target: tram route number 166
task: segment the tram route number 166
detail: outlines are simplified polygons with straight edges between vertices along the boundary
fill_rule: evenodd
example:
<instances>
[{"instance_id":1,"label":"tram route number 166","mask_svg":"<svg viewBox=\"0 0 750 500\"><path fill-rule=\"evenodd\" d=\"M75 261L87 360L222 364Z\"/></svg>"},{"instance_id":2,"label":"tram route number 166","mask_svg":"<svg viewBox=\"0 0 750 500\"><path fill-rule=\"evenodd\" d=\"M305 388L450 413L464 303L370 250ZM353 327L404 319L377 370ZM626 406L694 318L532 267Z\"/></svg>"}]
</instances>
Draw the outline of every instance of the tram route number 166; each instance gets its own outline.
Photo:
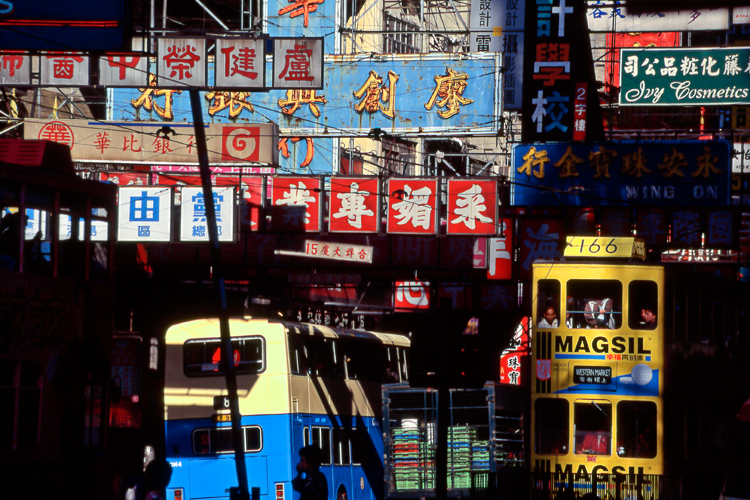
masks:
<instances>
[{"instance_id":1,"label":"tram route number 166","mask_svg":"<svg viewBox=\"0 0 750 500\"><path fill-rule=\"evenodd\" d=\"M627 258L633 257L645 259L646 254L643 240L631 237L602 238L592 237L574 237L567 237L565 252L565 257L583 257L606 258L616 257Z\"/></svg>"}]
</instances>

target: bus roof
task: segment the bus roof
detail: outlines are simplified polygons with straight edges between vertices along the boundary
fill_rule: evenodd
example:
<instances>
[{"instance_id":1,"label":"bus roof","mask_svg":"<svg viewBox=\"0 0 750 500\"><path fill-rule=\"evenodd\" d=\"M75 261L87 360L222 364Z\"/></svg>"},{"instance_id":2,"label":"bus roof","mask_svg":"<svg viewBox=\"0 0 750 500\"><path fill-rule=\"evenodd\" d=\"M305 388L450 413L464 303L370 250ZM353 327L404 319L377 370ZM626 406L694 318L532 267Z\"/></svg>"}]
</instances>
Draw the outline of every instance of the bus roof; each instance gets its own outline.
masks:
<instances>
[{"instance_id":1,"label":"bus roof","mask_svg":"<svg viewBox=\"0 0 750 500\"><path fill-rule=\"evenodd\" d=\"M265 327L269 328L275 325L280 325L291 331L299 333L308 333L322 335L329 338L354 338L376 340L386 345L394 345L404 347L410 347L410 340L402 335L373 332L358 330L334 328L317 324L299 323L281 320L271 320L263 318L241 317L230 317L229 321L231 337L248 335L246 329L232 329L233 325L253 323L256 327ZM166 333L166 344L180 344L189 339L196 338L213 338L219 336L219 318L214 317L188 321L171 326Z\"/></svg>"}]
</instances>

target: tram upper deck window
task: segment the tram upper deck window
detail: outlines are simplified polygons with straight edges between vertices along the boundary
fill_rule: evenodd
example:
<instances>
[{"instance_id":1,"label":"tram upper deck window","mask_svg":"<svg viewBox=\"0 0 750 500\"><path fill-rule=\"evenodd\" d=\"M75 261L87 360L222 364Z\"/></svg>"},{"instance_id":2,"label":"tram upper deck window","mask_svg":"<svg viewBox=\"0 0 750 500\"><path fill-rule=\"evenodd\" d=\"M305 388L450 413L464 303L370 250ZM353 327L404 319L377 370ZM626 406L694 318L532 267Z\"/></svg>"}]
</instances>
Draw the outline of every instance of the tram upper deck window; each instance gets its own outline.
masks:
<instances>
[{"instance_id":1,"label":"tram upper deck window","mask_svg":"<svg viewBox=\"0 0 750 500\"><path fill-rule=\"evenodd\" d=\"M222 339L190 339L183 344L184 373L189 376L223 375L224 371L221 361L223 353ZM264 370L264 356L263 339L259 337L237 337L232 339L232 345L235 370L237 374L255 374Z\"/></svg>"},{"instance_id":2,"label":"tram upper deck window","mask_svg":"<svg viewBox=\"0 0 750 500\"><path fill-rule=\"evenodd\" d=\"M538 314L537 323L537 328L553 329L559 327L560 297L560 282L556 280L545 279L538 281L537 292L537 310Z\"/></svg>"},{"instance_id":3,"label":"tram upper deck window","mask_svg":"<svg viewBox=\"0 0 750 500\"><path fill-rule=\"evenodd\" d=\"M611 424L612 408L610 403L602 400L581 400L574 402L575 454L598 455L611 455L611 443L612 431Z\"/></svg>"},{"instance_id":4,"label":"tram upper deck window","mask_svg":"<svg viewBox=\"0 0 750 500\"><path fill-rule=\"evenodd\" d=\"M655 402L645 401L622 401L617 404L617 454L622 457L633 458L654 458L656 454L656 419L657 411Z\"/></svg>"},{"instance_id":5,"label":"tram upper deck window","mask_svg":"<svg viewBox=\"0 0 750 500\"><path fill-rule=\"evenodd\" d=\"M568 454L569 432L569 422L568 401L563 399L538 399L535 404L535 451L539 454Z\"/></svg>"},{"instance_id":6,"label":"tram upper deck window","mask_svg":"<svg viewBox=\"0 0 750 500\"><path fill-rule=\"evenodd\" d=\"M642 329L651 330L655 329L658 323L657 313L658 301L658 288L656 282L641 280L630 282L628 291L629 295L628 324L631 329Z\"/></svg>"},{"instance_id":7,"label":"tram upper deck window","mask_svg":"<svg viewBox=\"0 0 750 500\"><path fill-rule=\"evenodd\" d=\"M567 285L567 319L570 328L585 328L616 329L622 327L622 283L617 280L568 280Z\"/></svg>"}]
</instances>

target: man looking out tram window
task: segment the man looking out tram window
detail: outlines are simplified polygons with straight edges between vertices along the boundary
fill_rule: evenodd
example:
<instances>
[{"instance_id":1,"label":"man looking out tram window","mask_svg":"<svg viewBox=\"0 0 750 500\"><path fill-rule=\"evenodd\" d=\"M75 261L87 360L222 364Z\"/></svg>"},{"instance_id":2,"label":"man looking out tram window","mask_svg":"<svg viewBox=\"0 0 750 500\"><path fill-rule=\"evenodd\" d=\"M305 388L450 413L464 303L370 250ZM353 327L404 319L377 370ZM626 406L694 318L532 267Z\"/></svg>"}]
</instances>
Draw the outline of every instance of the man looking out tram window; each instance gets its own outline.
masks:
<instances>
[{"instance_id":1,"label":"man looking out tram window","mask_svg":"<svg viewBox=\"0 0 750 500\"><path fill-rule=\"evenodd\" d=\"M558 322L557 315L553 307L547 307L544 312L543 316L538 324L538 328L544 328L553 329L558 328Z\"/></svg>"},{"instance_id":2,"label":"man looking out tram window","mask_svg":"<svg viewBox=\"0 0 750 500\"><path fill-rule=\"evenodd\" d=\"M641 324L641 328L651 330L655 329L657 325L656 316L651 309L645 308L641 310L641 317L642 319Z\"/></svg>"}]
</instances>

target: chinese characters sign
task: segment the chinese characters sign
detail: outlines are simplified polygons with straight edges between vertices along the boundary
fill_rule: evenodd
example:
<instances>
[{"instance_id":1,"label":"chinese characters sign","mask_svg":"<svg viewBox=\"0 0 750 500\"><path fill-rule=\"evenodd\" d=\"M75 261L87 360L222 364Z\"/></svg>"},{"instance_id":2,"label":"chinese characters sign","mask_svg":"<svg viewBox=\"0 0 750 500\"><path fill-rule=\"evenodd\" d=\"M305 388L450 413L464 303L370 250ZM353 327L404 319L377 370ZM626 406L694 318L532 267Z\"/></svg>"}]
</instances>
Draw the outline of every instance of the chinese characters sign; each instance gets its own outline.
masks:
<instances>
[{"instance_id":1,"label":"chinese characters sign","mask_svg":"<svg viewBox=\"0 0 750 500\"><path fill-rule=\"evenodd\" d=\"M206 201L201 187L182 187L181 192L181 206L180 241L208 241L210 236L207 222ZM234 238L234 210L235 206L234 191L232 187L213 188L213 199L218 236L218 241L231 242Z\"/></svg>"},{"instance_id":2,"label":"chinese characters sign","mask_svg":"<svg viewBox=\"0 0 750 500\"><path fill-rule=\"evenodd\" d=\"M620 85L619 104L624 105L655 106L671 106L677 104L685 106L698 105L750 104L750 48L734 47L711 49L621 49L620 60Z\"/></svg>"},{"instance_id":3,"label":"chinese characters sign","mask_svg":"<svg viewBox=\"0 0 750 500\"><path fill-rule=\"evenodd\" d=\"M152 187L140 186L138 187L120 187L118 197L118 241L145 242L169 242L171 238L172 193L170 188L162 186Z\"/></svg>"},{"instance_id":4,"label":"chinese characters sign","mask_svg":"<svg viewBox=\"0 0 750 500\"><path fill-rule=\"evenodd\" d=\"M323 89L323 38L298 38L288 39L276 38L274 42L273 75L273 87L277 88L298 89Z\"/></svg>"},{"instance_id":5,"label":"chinese characters sign","mask_svg":"<svg viewBox=\"0 0 750 500\"><path fill-rule=\"evenodd\" d=\"M596 32L608 32L631 33L676 31L719 30L729 30L728 19L728 12L726 8L706 9L667 10L668 4L664 4L665 12L654 11L630 14L622 1L598 0L588 1L587 22L589 30ZM680 2L675 2L671 5L679 8Z\"/></svg>"},{"instance_id":6,"label":"chinese characters sign","mask_svg":"<svg viewBox=\"0 0 750 500\"><path fill-rule=\"evenodd\" d=\"M107 55L99 57L99 85L113 87L121 86L130 87L144 87L148 85L148 57L135 54L119 54L117 55Z\"/></svg>"},{"instance_id":7,"label":"chinese characters sign","mask_svg":"<svg viewBox=\"0 0 750 500\"><path fill-rule=\"evenodd\" d=\"M207 81L206 46L206 40L198 38L188 39L181 39L159 38L158 42L157 71L157 87L173 87L206 86Z\"/></svg>"},{"instance_id":8,"label":"chinese characters sign","mask_svg":"<svg viewBox=\"0 0 750 500\"><path fill-rule=\"evenodd\" d=\"M412 178L408 179L388 179L388 203L387 232L392 233L432 235L437 233L438 212L437 207L438 183L437 179L427 179Z\"/></svg>"},{"instance_id":9,"label":"chinese characters sign","mask_svg":"<svg viewBox=\"0 0 750 500\"><path fill-rule=\"evenodd\" d=\"M23 54L12 54L6 53L0 55L0 84L6 85L31 83L31 57Z\"/></svg>"},{"instance_id":10,"label":"chinese characters sign","mask_svg":"<svg viewBox=\"0 0 750 500\"><path fill-rule=\"evenodd\" d=\"M331 190L329 200L329 233L378 233L380 224L379 178L331 177Z\"/></svg>"},{"instance_id":11,"label":"chinese characters sign","mask_svg":"<svg viewBox=\"0 0 750 500\"><path fill-rule=\"evenodd\" d=\"M494 235L496 231L498 199L497 182L493 180L474 179L470 180L458 179L448 179L447 234L486 235Z\"/></svg>"},{"instance_id":12,"label":"chinese characters sign","mask_svg":"<svg viewBox=\"0 0 750 500\"><path fill-rule=\"evenodd\" d=\"M320 241L304 240L304 251L303 255L309 257L350 262L372 263L373 253L373 246L348 244L344 243L322 242Z\"/></svg>"},{"instance_id":13,"label":"chinese characters sign","mask_svg":"<svg viewBox=\"0 0 750 500\"><path fill-rule=\"evenodd\" d=\"M512 171L516 181L512 187L511 203L515 205L578 206L617 205L626 204L648 206L711 205L728 205L730 200L730 143L722 141L660 141L656 143L632 143L552 144L520 145L515 148Z\"/></svg>"},{"instance_id":14,"label":"chinese characters sign","mask_svg":"<svg viewBox=\"0 0 750 500\"><path fill-rule=\"evenodd\" d=\"M40 57L40 84L44 86L89 86L89 65L90 59L87 55L68 53L50 53Z\"/></svg>"},{"instance_id":15,"label":"chinese characters sign","mask_svg":"<svg viewBox=\"0 0 750 500\"><path fill-rule=\"evenodd\" d=\"M321 179L313 177L295 177L285 176L273 178L271 205L272 229L279 231L302 232L320 232L322 223L322 199Z\"/></svg>"},{"instance_id":16,"label":"chinese characters sign","mask_svg":"<svg viewBox=\"0 0 750 500\"><path fill-rule=\"evenodd\" d=\"M70 146L73 160L93 160L105 162L167 163L174 164L198 164L193 125L185 123L170 124L169 128L175 133L157 133L165 124L140 122L127 127L101 122L82 120L57 120L53 121L26 119L25 126L25 139L47 139ZM210 164L245 163L250 162L276 164L278 156L277 148L278 130L274 123L232 125L211 124L206 126L206 138Z\"/></svg>"}]
</instances>

